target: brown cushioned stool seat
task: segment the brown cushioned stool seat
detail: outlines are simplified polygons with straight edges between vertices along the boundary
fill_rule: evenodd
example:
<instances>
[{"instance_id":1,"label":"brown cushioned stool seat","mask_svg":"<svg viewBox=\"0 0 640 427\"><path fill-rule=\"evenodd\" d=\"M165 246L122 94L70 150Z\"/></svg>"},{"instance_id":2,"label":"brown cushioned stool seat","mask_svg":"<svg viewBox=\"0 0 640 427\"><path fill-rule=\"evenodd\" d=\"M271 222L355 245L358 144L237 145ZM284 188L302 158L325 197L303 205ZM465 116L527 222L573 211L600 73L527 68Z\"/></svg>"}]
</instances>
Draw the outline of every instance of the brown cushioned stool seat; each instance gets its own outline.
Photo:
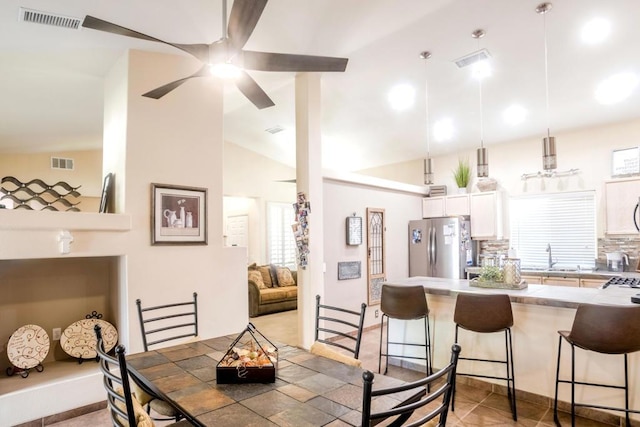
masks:
<instances>
[{"instance_id":1,"label":"brown cushioned stool seat","mask_svg":"<svg viewBox=\"0 0 640 427\"><path fill-rule=\"evenodd\" d=\"M386 359L385 369L384 373L387 374L389 357L395 357L403 359L412 359L425 360L427 374L433 374L431 358L431 350L429 321L428 317L429 311L424 289L421 285L415 286L398 286L383 284L381 292L381 309L382 313L380 336L379 365L378 373L381 373L381 360L384 355ZM389 323L390 319L394 319L406 321L423 319L424 323L424 342L389 342ZM401 354L392 354L389 349L389 345L403 346L424 348L424 356L416 356ZM386 329L386 346L383 353L383 332L385 329L385 318L387 318Z\"/></svg>"},{"instance_id":2,"label":"brown cushioned stool seat","mask_svg":"<svg viewBox=\"0 0 640 427\"><path fill-rule=\"evenodd\" d=\"M505 380L507 385L507 395L510 405L513 419L517 420L515 385L511 328L513 324L513 317L511 303L508 295L502 294L458 294L454 313L455 331L455 342L459 343L458 336L460 328L477 333L486 333L505 332L505 360L487 359L459 356L459 360L466 360L478 362L486 362L496 364L504 364L506 368L506 376L498 376L464 373L458 369L457 375L492 379ZM455 411L455 384L451 408ZM472 348L470 345L464 348Z\"/></svg>"},{"instance_id":3,"label":"brown cushioned stool seat","mask_svg":"<svg viewBox=\"0 0 640 427\"><path fill-rule=\"evenodd\" d=\"M640 350L640 306L623 306L584 304L580 304L576 311L571 331L559 331L559 341L556 377L554 407L554 419L559 426L558 411L558 393L559 383L571 383L571 412L572 426L575 426L575 408L579 406L611 410L625 412L626 425L631 426L629 413L640 413L640 410L629 410L628 361L628 354ZM575 347L599 353L624 356L624 385L617 385L576 381L575 374ZM625 393L625 409L595 404L575 403L575 384L579 385L623 389ZM561 350L563 339L571 345L571 380L560 379L560 368Z\"/></svg>"}]
</instances>

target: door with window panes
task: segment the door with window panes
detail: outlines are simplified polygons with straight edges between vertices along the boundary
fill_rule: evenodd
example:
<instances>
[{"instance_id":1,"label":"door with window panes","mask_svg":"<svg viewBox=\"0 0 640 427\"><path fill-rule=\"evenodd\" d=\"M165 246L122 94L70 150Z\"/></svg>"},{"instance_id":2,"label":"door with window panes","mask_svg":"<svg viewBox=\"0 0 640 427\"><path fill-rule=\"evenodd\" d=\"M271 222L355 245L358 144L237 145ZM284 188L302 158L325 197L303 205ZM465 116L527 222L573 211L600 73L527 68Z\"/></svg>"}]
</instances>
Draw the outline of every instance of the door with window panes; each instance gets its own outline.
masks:
<instances>
[{"instance_id":1,"label":"door with window panes","mask_svg":"<svg viewBox=\"0 0 640 427\"><path fill-rule=\"evenodd\" d=\"M384 209L367 208L367 252L368 258L367 262L368 266L367 272L368 286L368 304L371 305L379 304L381 299L381 290L382 284L386 279L385 242L385 236Z\"/></svg>"},{"instance_id":2,"label":"door with window panes","mask_svg":"<svg viewBox=\"0 0 640 427\"><path fill-rule=\"evenodd\" d=\"M295 212L291 204L283 203L269 202L267 205L267 250L268 262L275 265L287 267L293 270L296 270L296 247L295 240L291 226L295 221Z\"/></svg>"}]
</instances>

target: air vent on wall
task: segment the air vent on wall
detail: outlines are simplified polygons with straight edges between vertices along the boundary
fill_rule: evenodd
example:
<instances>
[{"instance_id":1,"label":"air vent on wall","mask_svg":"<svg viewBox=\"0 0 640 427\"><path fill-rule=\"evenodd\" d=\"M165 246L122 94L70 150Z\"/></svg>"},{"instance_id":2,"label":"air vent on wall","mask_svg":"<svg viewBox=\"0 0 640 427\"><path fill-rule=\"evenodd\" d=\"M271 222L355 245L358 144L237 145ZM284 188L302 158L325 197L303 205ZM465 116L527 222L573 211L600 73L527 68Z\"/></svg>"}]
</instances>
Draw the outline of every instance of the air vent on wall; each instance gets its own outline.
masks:
<instances>
[{"instance_id":1,"label":"air vent on wall","mask_svg":"<svg viewBox=\"0 0 640 427\"><path fill-rule=\"evenodd\" d=\"M51 157L51 168L54 169L58 169L73 170L74 168L74 160L69 158L65 158Z\"/></svg>"},{"instance_id":2,"label":"air vent on wall","mask_svg":"<svg viewBox=\"0 0 640 427\"><path fill-rule=\"evenodd\" d=\"M275 126L264 130L269 133L274 134L284 131L284 129L282 126L278 125Z\"/></svg>"},{"instance_id":3,"label":"air vent on wall","mask_svg":"<svg viewBox=\"0 0 640 427\"><path fill-rule=\"evenodd\" d=\"M65 16L56 14L24 8L19 8L19 21L29 22L39 24L49 25L63 28L74 29L79 29L82 20L78 18Z\"/></svg>"},{"instance_id":4,"label":"air vent on wall","mask_svg":"<svg viewBox=\"0 0 640 427\"><path fill-rule=\"evenodd\" d=\"M454 60L454 61L459 68L463 68L467 66L471 65L477 62L491 58L490 52L486 49L483 49L476 51Z\"/></svg>"}]
</instances>

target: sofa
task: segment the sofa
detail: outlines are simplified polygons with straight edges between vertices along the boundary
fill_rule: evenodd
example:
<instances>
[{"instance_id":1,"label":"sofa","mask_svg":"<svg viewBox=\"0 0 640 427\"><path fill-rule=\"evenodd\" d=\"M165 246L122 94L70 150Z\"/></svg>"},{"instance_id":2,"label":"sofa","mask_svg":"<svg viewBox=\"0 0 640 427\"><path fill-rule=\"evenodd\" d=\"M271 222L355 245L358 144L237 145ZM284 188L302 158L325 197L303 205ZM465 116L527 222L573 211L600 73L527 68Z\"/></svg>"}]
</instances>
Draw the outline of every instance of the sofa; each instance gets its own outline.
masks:
<instances>
[{"instance_id":1,"label":"sofa","mask_svg":"<svg viewBox=\"0 0 640 427\"><path fill-rule=\"evenodd\" d=\"M248 267L248 286L249 308L249 316L254 317L266 314L297 309L297 271L291 271L288 267L283 267L272 265L260 265L253 264Z\"/></svg>"}]
</instances>

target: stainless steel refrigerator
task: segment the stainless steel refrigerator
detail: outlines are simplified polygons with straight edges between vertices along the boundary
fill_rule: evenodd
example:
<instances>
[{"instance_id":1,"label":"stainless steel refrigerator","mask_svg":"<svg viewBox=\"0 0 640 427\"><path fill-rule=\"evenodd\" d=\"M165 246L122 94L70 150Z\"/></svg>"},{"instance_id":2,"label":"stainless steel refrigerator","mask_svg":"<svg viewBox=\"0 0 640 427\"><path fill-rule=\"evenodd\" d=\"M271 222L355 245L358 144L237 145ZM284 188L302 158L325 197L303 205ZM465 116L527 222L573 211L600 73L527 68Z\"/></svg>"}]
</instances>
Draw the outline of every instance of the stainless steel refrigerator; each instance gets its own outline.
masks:
<instances>
[{"instance_id":1,"label":"stainless steel refrigerator","mask_svg":"<svg viewBox=\"0 0 640 427\"><path fill-rule=\"evenodd\" d=\"M472 265L475 258L476 246L471 239L470 232L470 222L468 217L446 217L409 221L409 277L421 276L466 279L465 268Z\"/></svg>"}]
</instances>

